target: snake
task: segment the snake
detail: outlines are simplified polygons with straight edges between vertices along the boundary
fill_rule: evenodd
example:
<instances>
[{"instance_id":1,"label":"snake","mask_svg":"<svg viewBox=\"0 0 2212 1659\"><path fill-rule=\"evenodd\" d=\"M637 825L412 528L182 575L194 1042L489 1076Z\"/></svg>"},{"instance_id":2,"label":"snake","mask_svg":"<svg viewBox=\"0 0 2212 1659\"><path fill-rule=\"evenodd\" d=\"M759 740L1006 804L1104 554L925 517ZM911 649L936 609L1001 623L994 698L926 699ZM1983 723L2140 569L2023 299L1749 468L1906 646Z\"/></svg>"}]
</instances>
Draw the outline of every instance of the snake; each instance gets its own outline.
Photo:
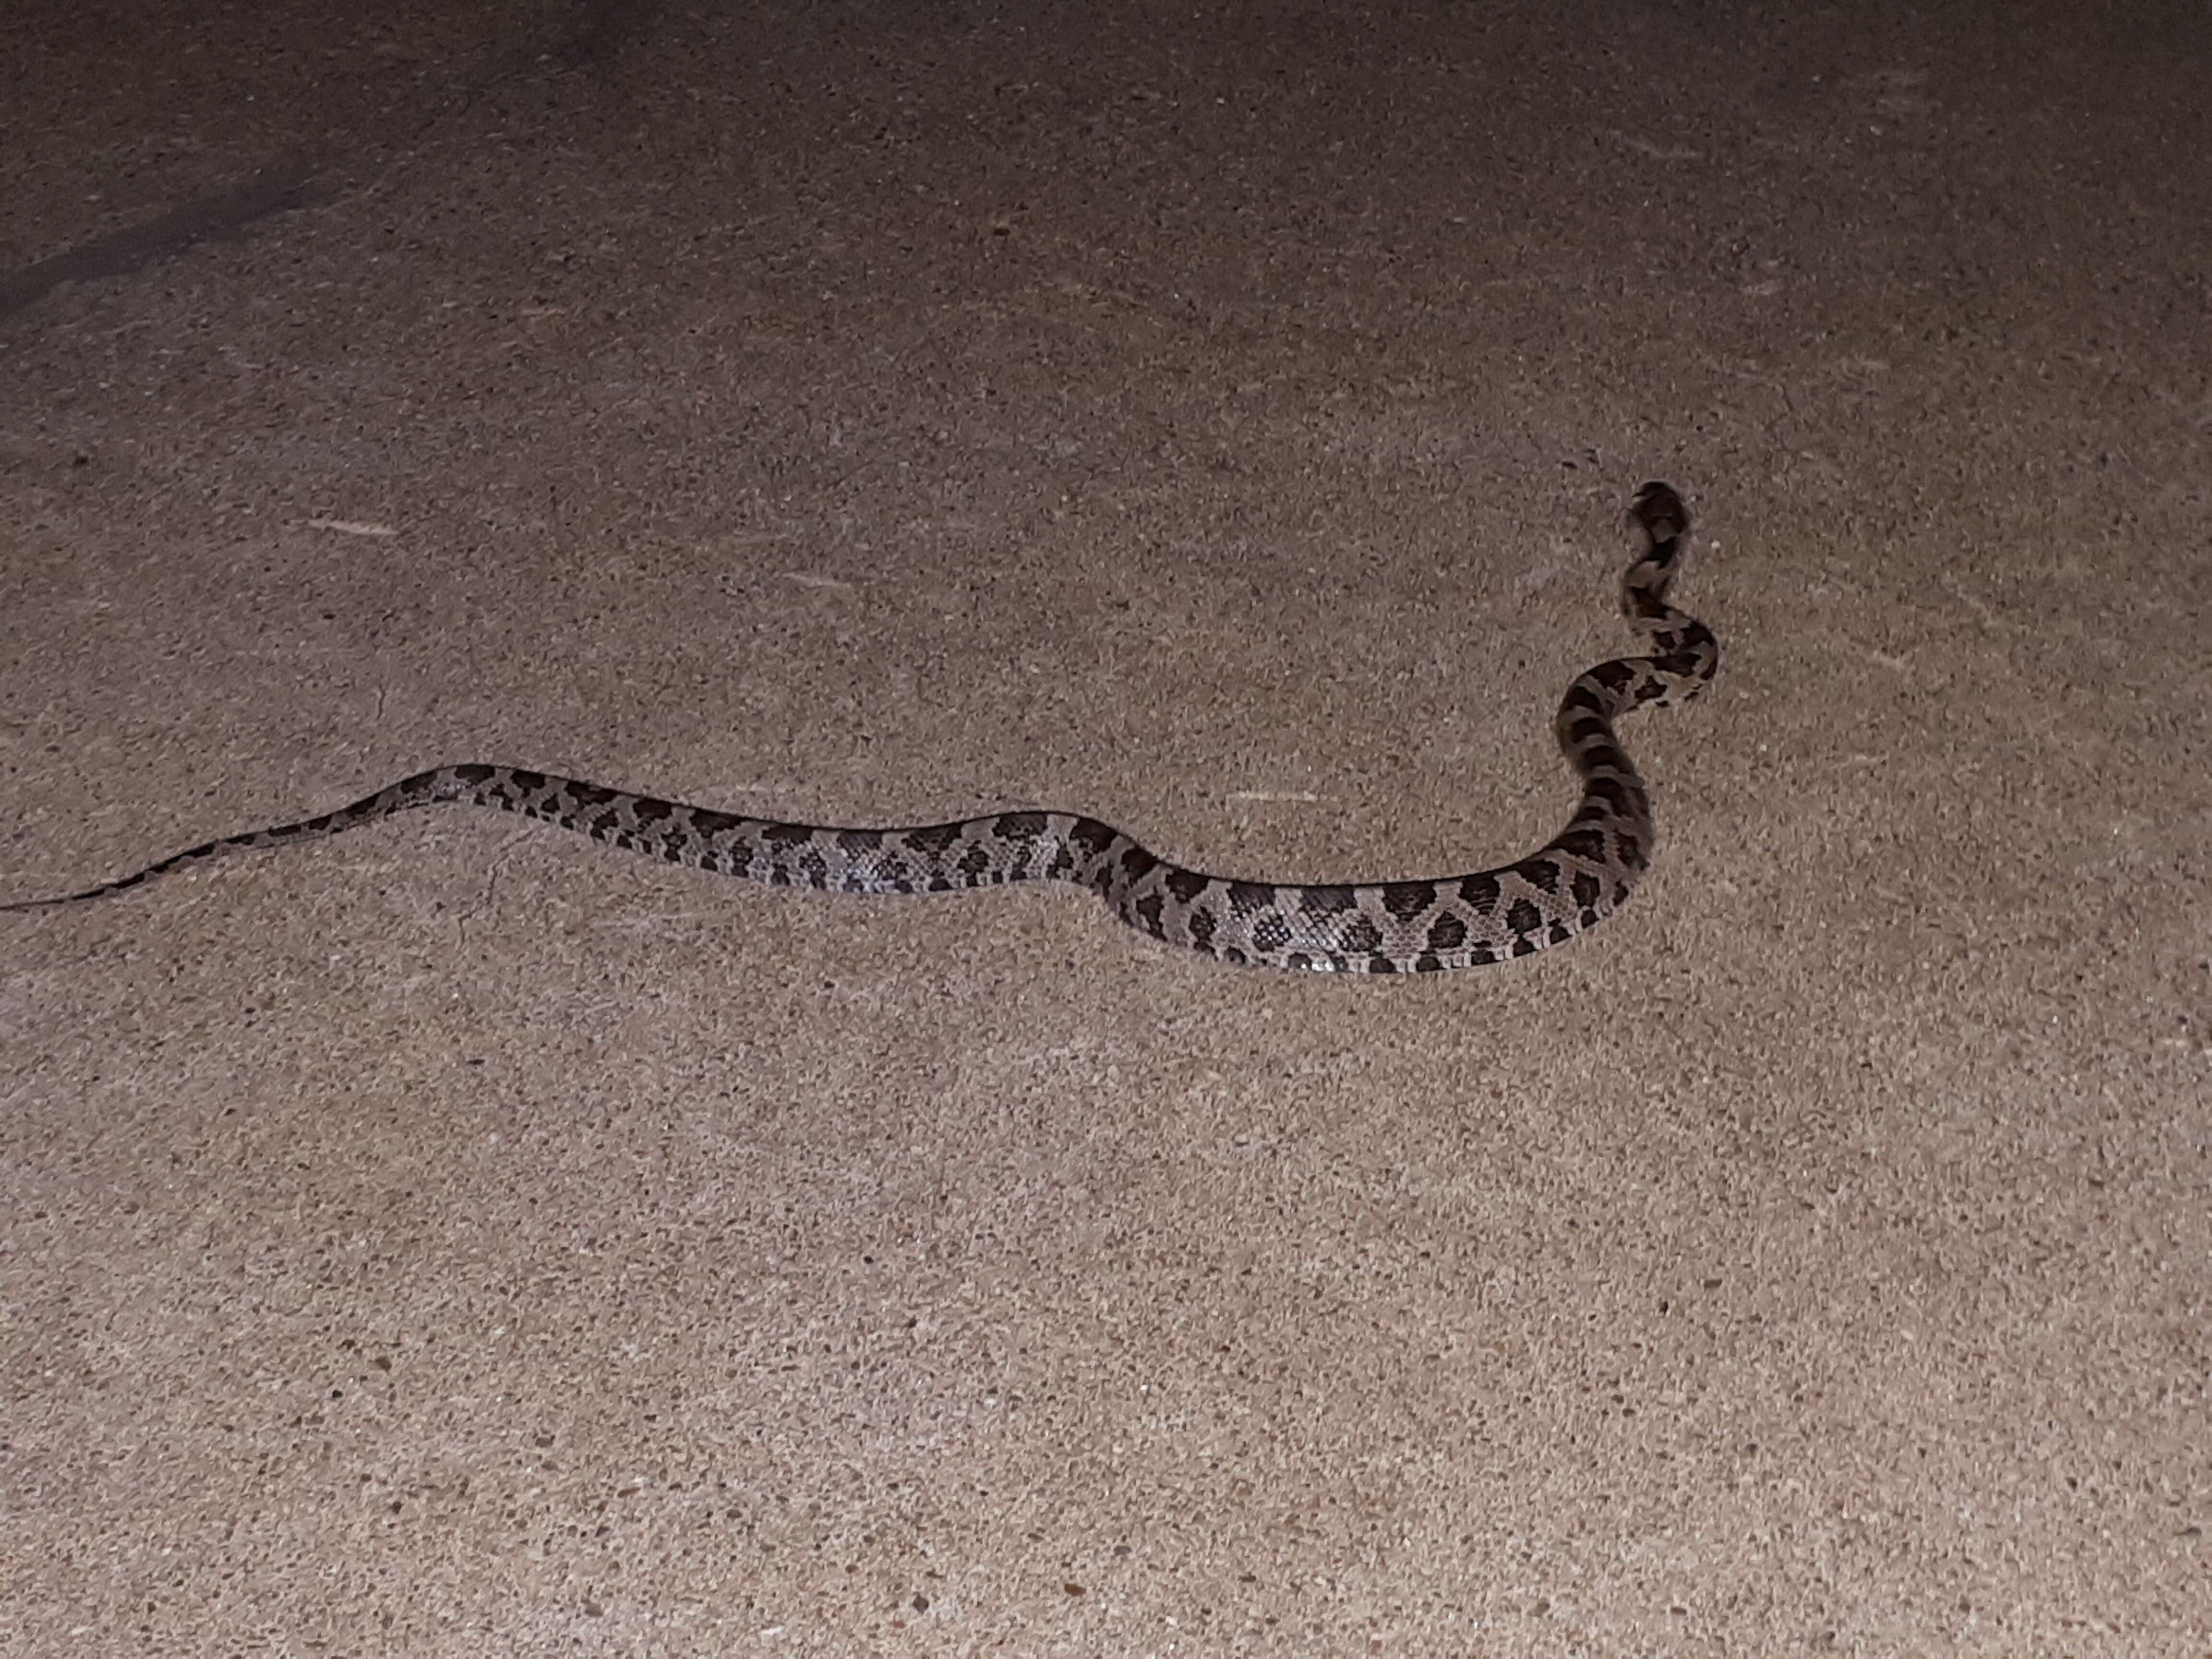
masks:
<instances>
[{"instance_id":1,"label":"snake","mask_svg":"<svg viewBox=\"0 0 2212 1659\"><path fill-rule=\"evenodd\" d=\"M1066 811L1013 809L939 824L900 828L842 828L752 817L509 765L480 763L439 765L317 817L215 838L110 881L58 896L0 904L7 913L75 905L120 894L191 863L240 850L289 846L337 834L419 807L453 803L509 811L676 865L775 886L883 895L966 890L1020 882L1061 882L1091 890L1119 920L1160 941L1231 963L1372 975L1431 972L1504 963L1558 945L1591 928L1625 902L1651 860L1656 835L1647 787L1613 731L1617 717L1644 704L1680 705L1712 680L1719 653L1714 633L1666 601L1688 542L1689 515L1674 489L1654 481L1637 489L1626 514L1641 544L1620 581L1621 614L1650 634L1650 653L1602 662L1575 678L1556 710L1554 737L1582 784L1581 799L1567 824L1542 848L1508 865L1462 875L1371 883L1289 884L1221 878L1167 861L1112 824Z\"/></svg>"}]
</instances>

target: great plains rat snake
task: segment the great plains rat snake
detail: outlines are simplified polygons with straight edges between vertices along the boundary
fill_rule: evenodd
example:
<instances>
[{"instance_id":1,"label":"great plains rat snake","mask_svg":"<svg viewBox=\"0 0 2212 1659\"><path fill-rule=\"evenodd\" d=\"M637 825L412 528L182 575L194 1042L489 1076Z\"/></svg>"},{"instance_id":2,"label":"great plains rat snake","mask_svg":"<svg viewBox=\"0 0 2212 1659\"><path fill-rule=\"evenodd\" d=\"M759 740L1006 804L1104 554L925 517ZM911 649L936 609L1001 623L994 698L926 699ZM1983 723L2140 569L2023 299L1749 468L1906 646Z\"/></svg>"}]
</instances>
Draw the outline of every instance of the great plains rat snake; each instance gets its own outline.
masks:
<instances>
[{"instance_id":1,"label":"great plains rat snake","mask_svg":"<svg viewBox=\"0 0 2212 1659\"><path fill-rule=\"evenodd\" d=\"M1324 971L1381 974L1428 972L1498 963L1539 951L1589 929L1622 903L1648 865L1656 836L1645 786L1612 729L1615 717L1644 703L1680 703L1702 690L1717 668L1717 644L1710 629L1664 602L1687 542L1687 513L1673 489L1654 482L1638 490L1629 512L1644 546L1622 578L1622 612L1652 635L1653 655L1606 661L1576 678L1554 720L1558 743L1584 784L1581 802L1567 826L1546 846L1508 866L1470 874L1375 884L1297 885L1226 879L1169 864L1111 825L1065 811L1015 811L927 827L865 830L751 818L504 765L467 763L421 772L339 810L301 822L220 837L79 893L1 905L8 912L76 903L124 891L190 862L235 849L283 846L329 836L410 809L444 802L501 808L680 865L777 885L879 894L945 890L1024 881L1061 881L1091 889L1121 921L1159 939L1231 963Z\"/></svg>"}]
</instances>

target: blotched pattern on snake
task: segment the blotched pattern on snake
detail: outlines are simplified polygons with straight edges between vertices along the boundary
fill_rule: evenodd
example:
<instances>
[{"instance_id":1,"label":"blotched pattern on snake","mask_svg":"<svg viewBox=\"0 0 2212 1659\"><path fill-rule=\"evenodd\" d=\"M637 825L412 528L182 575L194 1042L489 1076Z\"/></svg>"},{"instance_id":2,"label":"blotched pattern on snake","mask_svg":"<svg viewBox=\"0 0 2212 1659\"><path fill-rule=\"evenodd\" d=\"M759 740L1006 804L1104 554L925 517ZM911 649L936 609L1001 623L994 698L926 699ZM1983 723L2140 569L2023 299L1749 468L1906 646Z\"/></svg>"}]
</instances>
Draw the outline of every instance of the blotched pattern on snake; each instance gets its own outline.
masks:
<instances>
[{"instance_id":1,"label":"blotched pattern on snake","mask_svg":"<svg viewBox=\"0 0 2212 1659\"><path fill-rule=\"evenodd\" d=\"M911 894L1032 881L1061 881L1094 890L1119 919L1157 939L1231 963L1336 972L1419 973L1499 963L1556 945L1593 927L1625 901L1650 862L1656 835L1646 787L1613 730L1617 716L1644 703L1680 703L1698 694L1715 673L1718 645L1709 629L1665 603L1687 542L1688 516L1673 489L1655 482L1638 489L1629 510L1643 546L1622 579L1622 613L1652 635L1652 654L1605 662L1577 677L1556 714L1556 739L1584 787L1569 823L1544 847L1503 867L1442 878L1344 884L1290 884L1223 878L1168 863L1108 823L1062 811L1009 811L951 823L902 829L847 829L758 819L500 764L465 763L424 770L330 814L210 841L111 882L57 897L0 905L7 912L73 904L120 893L190 862L238 849L284 846L335 834L416 807L446 802L501 808L674 863L771 884L875 894Z\"/></svg>"}]
</instances>

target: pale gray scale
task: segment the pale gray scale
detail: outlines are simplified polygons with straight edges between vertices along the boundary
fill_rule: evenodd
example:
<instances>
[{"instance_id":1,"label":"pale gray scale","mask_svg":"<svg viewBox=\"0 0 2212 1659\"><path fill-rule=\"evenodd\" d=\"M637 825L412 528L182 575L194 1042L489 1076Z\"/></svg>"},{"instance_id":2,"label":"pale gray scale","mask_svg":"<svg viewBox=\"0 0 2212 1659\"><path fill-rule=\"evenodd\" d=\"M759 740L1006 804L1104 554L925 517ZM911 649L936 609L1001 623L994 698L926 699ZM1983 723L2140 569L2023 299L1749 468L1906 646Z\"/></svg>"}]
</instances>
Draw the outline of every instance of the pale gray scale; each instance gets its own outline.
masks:
<instances>
[{"instance_id":1,"label":"pale gray scale","mask_svg":"<svg viewBox=\"0 0 2212 1659\"><path fill-rule=\"evenodd\" d=\"M1644 545L1621 580L1622 613L1650 633L1656 655L1605 662L1577 677L1563 698L1553 725L1559 745L1584 786L1569 824L1542 849L1499 868L1443 878L1356 884L1278 884L1217 878L1166 862L1114 827L1070 812L1026 811L901 830L848 829L757 819L512 767L478 763L432 769L322 817L210 841L113 881L58 897L0 905L0 911L26 911L118 894L190 862L239 849L281 847L319 838L420 806L451 802L507 810L668 862L769 884L870 894L902 894L1036 881L1064 882L1094 890L1120 920L1156 938L1231 962L1320 971L1388 973L1435 971L1512 960L1574 938L1620 906L1650 862L1656 837L1646 787L1613 729L1619 715L1647 703L1674 704L1694 696L1713 676L1718 648L1710 629L1664 602L1686 544L1688 520L1674 490L1655 483L1639 489L1629 511Z\"/></svg>"}]
</instances>

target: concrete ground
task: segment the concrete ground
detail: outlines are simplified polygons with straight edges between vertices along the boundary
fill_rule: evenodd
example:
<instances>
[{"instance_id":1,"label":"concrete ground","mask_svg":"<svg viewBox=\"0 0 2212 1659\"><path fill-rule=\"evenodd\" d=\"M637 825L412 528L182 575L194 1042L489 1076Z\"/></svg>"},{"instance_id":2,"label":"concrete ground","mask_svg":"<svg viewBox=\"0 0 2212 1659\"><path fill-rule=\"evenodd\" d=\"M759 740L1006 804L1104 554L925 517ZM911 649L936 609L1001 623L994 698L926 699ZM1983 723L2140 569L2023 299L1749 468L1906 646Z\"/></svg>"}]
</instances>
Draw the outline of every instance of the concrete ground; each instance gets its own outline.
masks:
<instances>
[{"instance_id":1,"label":"concrete ground","mask_svg":"<svg viewBox=\"0 0 2212 1659\"><path fill-rule=\"evenodd\" d=\"M456 808L196 868L98 905L0 916L0 1651L10 1654L2180 1654L2212 1650L2212 17L2201 5L1733 8L1647 0L1340 5L178 5L17 0L0 40L0 899L68 890L216 835L319 812L438 761L504 759L760 814L891 823L1039 804L1085 810L1224 874L1370 880L1501 863L1546 839L1574 799L1548 721L1570 678L1636 640L1611 611L1633 487L1671 480L1698 520L1680 597L1723 641L1712 694L1624 727L1653 785L1663 839L1635 902L1591 935L1516 966L1397 982L1239 971L1152 943L1065 888L888 902L753 889Z\"/></svg>"}]
</instances>

